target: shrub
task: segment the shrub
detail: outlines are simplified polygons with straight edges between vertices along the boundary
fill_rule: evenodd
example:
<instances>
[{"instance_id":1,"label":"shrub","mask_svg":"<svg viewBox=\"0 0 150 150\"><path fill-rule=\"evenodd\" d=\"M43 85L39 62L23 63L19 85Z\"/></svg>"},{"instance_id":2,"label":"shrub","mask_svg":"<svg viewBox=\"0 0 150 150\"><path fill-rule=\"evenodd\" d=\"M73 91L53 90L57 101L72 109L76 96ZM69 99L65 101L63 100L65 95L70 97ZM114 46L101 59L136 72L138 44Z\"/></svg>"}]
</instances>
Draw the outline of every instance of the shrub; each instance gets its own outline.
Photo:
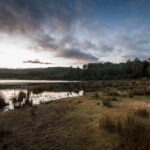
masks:
<instances>
[{"instance_id":1,"label":"shrub","mask_svg":"<svg viewBox=\"0 0 150 150\"><path fill-rule=\"evenodd\" d=\"M100 98L99 93L97 92L95 92L93 96L93 98L97 98L96 99Z\"/></svg>"},{"instance_id":2,"label":"shrub","mask_svg":"<svg viewBox=\"0 0 150 150\"><path fill-rule=\"evenodd\" d=\"M139 88L141 87L132 89L132 90L133 95L142 96L140 95L145 95L146 94L144 88Z\"/></svg>"},{"instance_id":3,"label":"shrub","mask_svg":"<svg viewBox=\"0 0 150 150\"><path fill-rule=\"evenodd\" d=\"M144 118L148 118L149 116L149 111L145 108L140 108L136 110L135 114L140 117Z\"/></svg>"},{"instance_id":4,"label":"shrub","mask_svg":"<svg viewBox=\"0 0 150 150\"><path fill-rule=\"evenodd\" d=\"M122 149L123 150L149 150L150 148L150 129L148 125L141 120L129 114L124 120L118 120L120 119L115 120L109 117L108 116L101 120L100 119L99 125L100 129L102 129L111 133L115 133L114 132L118 134L120 141L120 143L118 147L118 150Z\"/></svg>"},{"instance_id":5,"label":"shrub","mask_svg":"<svg viewBox=\"0 0 150 150\"><path fill-rule=\"evenodd\" d=\"M8 105L5 101L4 96L3 97L2 93L0 93L0 109L1 109Z\"/></svg>"},{"instance_id":6,"label":"shrub","mask_svg":"<svg viewBox=\"0 0 150 150\"><path fill-rule=\"evenodd\" d=\"M121 147L125 150L146 150L150 149L150 132L148 126L141 121L130 115L128 115L126 119L121 123L122 125L121 124L121 129L122 130L118 131L118 135L119 134L121 138ZM119 149L121 149L120 147Z\"/></svg>"},{"instance_id":7,"label":"shrub","mask_svg":"<svg viewBox=\"0 0 150 150\"><path fill-rule=\"evenodd\" d=\"M128 92L128 96L131 98L135 97L134 96L134 94L131 90L129 91Z\"/></svg>"},{"instance_id":8,"label":"shrub","mask_svg":"<svg viewBox=\"0 0 150 150\"><path fill-rule=\"evenodd\" d=\"M103 99L102 102L103 105L107 107L112 107L111 101L106 99Z\"/></svg>"},{"instance_id":9,"label":"shrub","mask_svg":"<svg viewBox=\"0 0 150 150\"><path fill-rule=\"evenodd\" d=\"M43 89L39 87L37 87L32 90L33 94L39 94L43 92Z\"/></svg>"},{"instance_id":10,"label":"shrub","mask_svg":"<svg viewBox=\"0 0 150 150\"><path fill-rule=\"evenodd\" d=\"M32 108L30 111L30 113L31 117L35 117L36 115L36 109Z\"/></svg>"},{"instance_id":11,"label":"shrub","mask_svg":"<svg viewBox=\"0 0 150 150\"><path fill-rule=\"evenodd\" d=\"M112 119L108 116L106 116L106 117L101 120L100 120L99 124L99 128L105 130L103 131L114 132L115 130L115 126L116 128L114 120Z\"/></svg>"},{"instance_id":12,"label":"shrub","mask_svg":"<svg viewBox=\"0 0 150 150\"><path fill-rule=\"evenodd\" d=\"M111 101L117 101L117 98L115 97L105 96L107 97L101 97L102 101L102 104L107 107L112 107L112 105Z\"/></svg>"},{"instance_id":13,"label":"shrub","mask_svg":"<svg viewBox=\"0 0 150 150\"><path fill-rule=\"evenodd\" d=\"M114 90L110 90L108 93L109 96L119 96L119 93L118 92Z\"/></svg>"},{"instance_id":14,"label":"shrub","mask_svg":"<svg viewBox=\"0 0 150 150\"><path fill-rule=\"evenodd\" d=\"M22 102L25 97L26 99L26 93L25 93L22 91L20 91L18 95L18 101Z\"/></svg>"},{"instance_id":15,"label":"shrub","mask_svg":"<svg viewBox=\"0 0 150 150\"><path fill-rule=\"evenodd\" d=\"M9 130L4 128L5 127L0 127L0 138L2 138L12 133L13 132Z\"/></svg>"},{"instance_id":16,"label":"shrub","mask_svg":"<svg viewBox=\"0 0 150 150\"><path fill-rule=\"evenodd\" d=\"M115 101L119 100L115 97L110 98L113 100L111 101Z\"/></svg>"}]
</instances>

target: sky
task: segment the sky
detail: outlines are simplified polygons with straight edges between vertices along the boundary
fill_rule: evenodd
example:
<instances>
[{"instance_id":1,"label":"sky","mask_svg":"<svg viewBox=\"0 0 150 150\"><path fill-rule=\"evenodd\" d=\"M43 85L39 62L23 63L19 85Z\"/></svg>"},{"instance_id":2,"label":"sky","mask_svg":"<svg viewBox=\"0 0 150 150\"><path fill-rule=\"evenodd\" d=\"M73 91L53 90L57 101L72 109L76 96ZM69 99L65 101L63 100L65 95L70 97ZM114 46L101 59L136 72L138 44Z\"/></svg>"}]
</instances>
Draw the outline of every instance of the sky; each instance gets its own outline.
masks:
<instances>
[{"instance_id":1,"label":"sky","mask_svg":"<svg viewBox=\"0 0 150 150\"><path fill-rule=\"evenodd\" d=\"M130 59L138 58L143 59L148 59L150 56L150 0L0 0L0 68L31 68L42 67L65 66L81 66L88 63L107 62L111 62L115 63L124 62Z\"/></svg>"}]
</instances>

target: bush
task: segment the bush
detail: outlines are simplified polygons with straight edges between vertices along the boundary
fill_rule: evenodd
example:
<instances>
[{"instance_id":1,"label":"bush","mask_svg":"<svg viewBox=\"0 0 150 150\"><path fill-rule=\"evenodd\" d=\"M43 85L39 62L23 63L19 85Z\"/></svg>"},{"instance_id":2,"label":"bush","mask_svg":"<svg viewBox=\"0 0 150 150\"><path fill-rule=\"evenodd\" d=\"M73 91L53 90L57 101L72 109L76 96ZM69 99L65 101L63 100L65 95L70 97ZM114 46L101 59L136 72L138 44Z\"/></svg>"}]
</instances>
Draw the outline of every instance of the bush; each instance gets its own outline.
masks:
<instances>
[{"instance_id":1,"label":"bush","mask_svg":"<svg viewBox=\"0 0 150 150\"><path fill-rule=\"evenodd\" d=\"M118 131L118 135L119 134L121 138L121 147L119 149L123 148L125 150L149 150L150 148L150 131L147 125L142 122L142 121L137 119L134 117L130 115L128 115L126 119L121 123L122 125L121 124L121 129L122 130Z\"/></svg>"},{"instance_id":2,"label":"bush","mask_svg":"<svg viewBox=\"0 0 150 150\"><path fill-rule=\"evenodd\" d=\"M4 97L0 92L0 109L1 109L8 105L5 101Z\"/></svg>"},{"instance_id":3,"label":"bush","mask_svg":"<svg viewBox=\"0 0 150 150\"><path fill-rule=\"evenodd\" d=\"M93 96L93 98L97 98L96 99L100 98L99 93L97 92L95 92Z\"/></svg>"},{"instance_id":4,"label":"bush","mask_svg":"<svg viewBox=\"0 0 150 150\"><path fill-rule=\"evenodd\" d=\"M134 94L131 90L128 92L128 96L131 98L135 97L134 96Z\"/></svg>"},{"instance_id":5,"label":"bush","mask_svg":"<svg viewBox=\"0 0 150 150\"><path fill-rule=\"evenodd\" d=\"M148 118L149 116L149 111L145 108L140 108L136 110L135 114L140 117L143 118Z\"/></svg>"},{"instance_id":6,"label":"bush","mask_svg":"<svg viewBox=\"0 0 150 150\"><path fill-rule=\"evenodd\" d=\"M108 116L106 116L106 117L101 120L100 120L99 124L99 128L105 130L103 131L114 132L116 127L115 124L114 120L112 119Z\"/></svg>"},{"instance_id":7,"label":"bush","mask_svg":"<svg viewBox=\"0 0 150 150\"><path fill-rule=\"evenodd\" d=\"M100 119L99 125L100 129L102 129L111 133L115 133L114 132L118 134L120 141L120 143L118 147L118 150L122 149L123 150L149 150L150 148L150 130L149 126L142 121L143 120L138 119L135 117L131 115L127 115L127 117L123 120L115 120L108 116L101 120Z\"/></svg>"},{"instance_id":8,"label":"bush","mask_svg":"<svg viewBox=\"0 0 150 150\"><path fill-rule=\"evenodd\" d=\"M119 93L118 92L114 90L110 90L108 93L109 96L119 96Z\"/></svg>"},{"instance_id":9,"label":"bush","mask_svg":"<svg viewBox=\"0 0 150 150\"><path fill-rule=\"evenodd\" d=\"M103 96L105 97L101 97L102 101L102 104L107 107L112 107L112 103L110 102L115 101L119 100L115 97L105 96L107 97Z\"/></svg>"},{"instance_id":10,"label":"bush","mask_svg":"<svg viewBox=\"0 0 150 150\"><path fill-rule=\"evenodd\" d=\"M103 99L102 102L103 105L107 107L112 107L111 101L106 99Z\"/></svg>"},{"instance_id":11,"label":"bush","mask_svg":"<svg viewBox=\"0 0 150 150\"><path fill-rule=\"evenodd\" d=\"M140 95L145 95L146 94L144 88L139 88L141 87L137 88L134 88L132 91L133 95L142 96Z\"/></svg>"},{"instance_id":12,"label":"bush","mask_svg":"<svg viewBox=\"0 0 150 150\"><path fill-rule=\"evenodd\" d=\"M0 138L2 138L12 133L10 130L3 128L5 127L0 127Z\"/></svg>"},{"instance_id":13,"label":"bush","mask_svg":"<svg viewBox=\"0 0 150 150\"><path fill-rule=\"evenodd\" d=\"M20 102L24 101L22 100L26 98L26 93L25 93L22 91L20 91L18 95L18 101Z\"/></svg>"}]
</instances>

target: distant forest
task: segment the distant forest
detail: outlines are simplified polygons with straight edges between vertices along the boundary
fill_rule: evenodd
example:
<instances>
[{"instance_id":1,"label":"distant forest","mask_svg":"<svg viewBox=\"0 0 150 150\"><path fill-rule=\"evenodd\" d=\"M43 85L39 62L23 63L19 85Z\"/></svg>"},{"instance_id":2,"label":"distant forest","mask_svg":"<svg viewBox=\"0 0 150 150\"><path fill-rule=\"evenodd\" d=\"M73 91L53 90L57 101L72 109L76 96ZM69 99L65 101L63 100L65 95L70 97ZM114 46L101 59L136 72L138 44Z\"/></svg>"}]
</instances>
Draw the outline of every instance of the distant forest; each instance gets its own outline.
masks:
<instances>
[{"instance_id":1,"label":"distant forest","mask_svg":"<svg viewBox=\"0 0 150 150\"><path fill-rule=\"evenodd\" d=\"M0 69L0 79L40 79L59 80L110 80L129 79L133 79L150 78L150 59L146 60L141 60L137 58L136 59L132 61L128 60L127 62L123 63L117 63L119 64L109 62L103 63L90 63L85 65L84 64L82 69L78 67L77 68L69 67L53 67L47 68L27 69Z\"/></svg>"}]
</instances>

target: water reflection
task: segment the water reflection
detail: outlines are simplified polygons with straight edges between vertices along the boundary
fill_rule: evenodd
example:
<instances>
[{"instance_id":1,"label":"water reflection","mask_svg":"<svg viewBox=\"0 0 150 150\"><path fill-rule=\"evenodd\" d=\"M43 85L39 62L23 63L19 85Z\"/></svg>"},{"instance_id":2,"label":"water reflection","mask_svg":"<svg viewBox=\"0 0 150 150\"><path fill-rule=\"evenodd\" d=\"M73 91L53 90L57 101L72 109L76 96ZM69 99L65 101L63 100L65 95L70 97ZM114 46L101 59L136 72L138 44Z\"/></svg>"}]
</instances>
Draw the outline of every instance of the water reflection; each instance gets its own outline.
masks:
<instances>
[{"instance_id":1,"label":"water reflection","mask_svg":"<svg viewBox=\"0 0 150 150\"><path fill-rule=\"evenodd\" d=\"M56 92L47 91L43 92L36 94L32 92L31 92L30 96L30 100L32 100L33 105L35 105L45 102L53 100L56 100L64 98L73 97L81 96L83 95L83 91L79 91L78 93L72 92ZM12 100L15 96L16 98L20 92L21 91L27 94L28 91L24 89L5 89L1 90L1 93L3 93L4 98L7 104L8 103L9 105L5 107L5 111L9 110L13 110L14 108L14 104ZM25 99L23 99L22 106L25 102Z\"/></svg>"}]
</instances>

